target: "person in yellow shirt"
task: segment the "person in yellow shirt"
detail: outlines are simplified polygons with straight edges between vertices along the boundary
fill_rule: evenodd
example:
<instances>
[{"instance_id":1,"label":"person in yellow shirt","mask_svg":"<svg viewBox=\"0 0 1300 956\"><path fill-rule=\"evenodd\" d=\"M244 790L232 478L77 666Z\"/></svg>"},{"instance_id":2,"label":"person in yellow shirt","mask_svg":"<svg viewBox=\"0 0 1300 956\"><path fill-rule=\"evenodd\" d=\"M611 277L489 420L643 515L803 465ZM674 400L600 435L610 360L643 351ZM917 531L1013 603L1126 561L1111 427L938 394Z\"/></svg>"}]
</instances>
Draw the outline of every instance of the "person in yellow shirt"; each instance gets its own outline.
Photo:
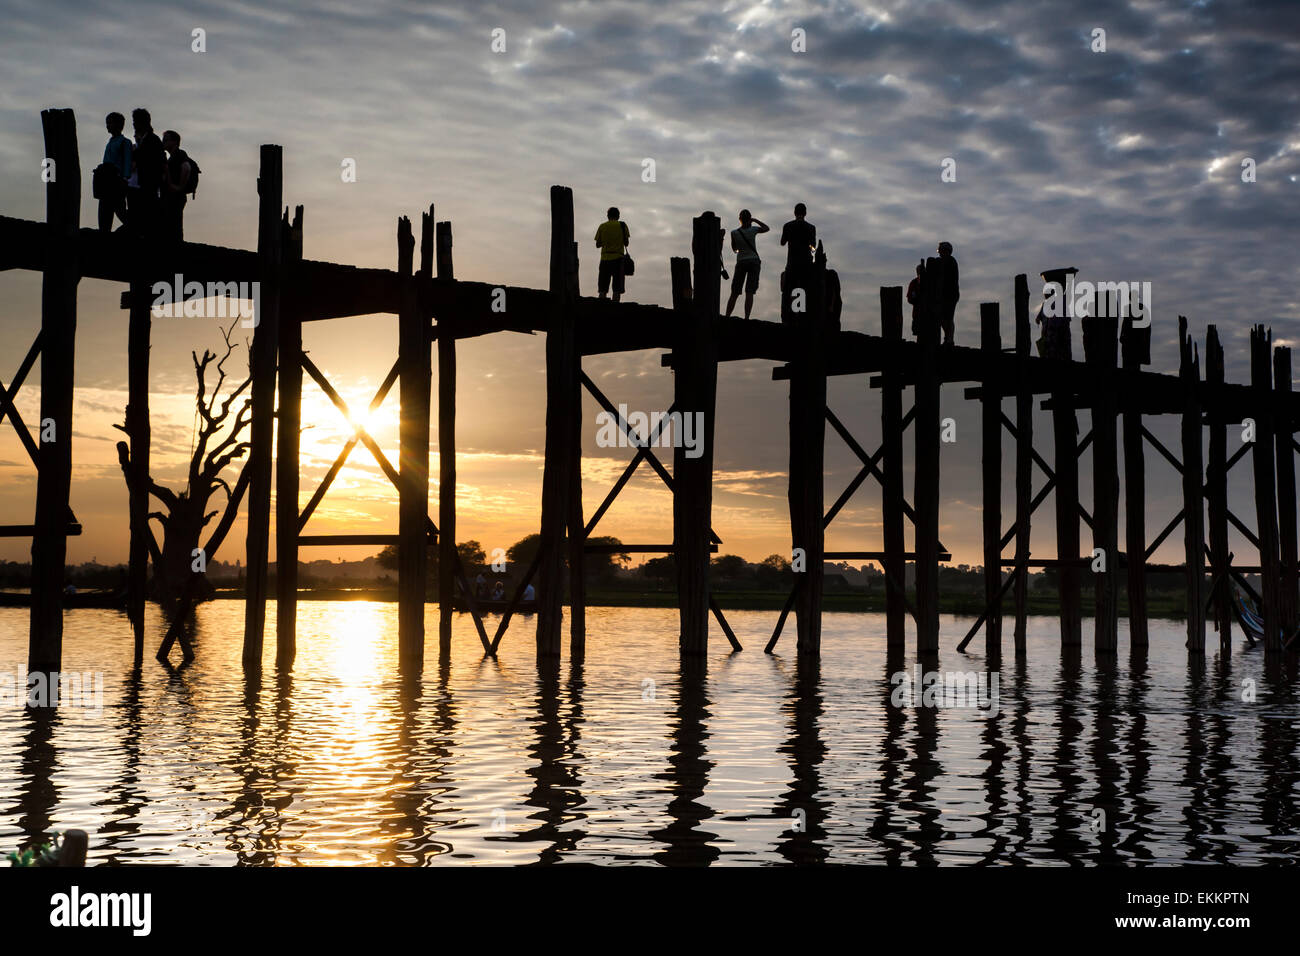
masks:
<instances>
[{"instance_id":1,"label":"person in yellow shirt","mask_svg":"<svg viewBox=\"0 0 1300 956\"><path fill-rule=\"evenodd\" d=\"M595 243L601 250L598 281L599 298L605 299L612 281L614 302L619 302L625 288L624 279L624 259L625 249L629 244L630 236L628 228L619 218L620 214L618 207L610 207L607 211L607 220L598 227L595 234Z\"/></svg>"}]
</instances>

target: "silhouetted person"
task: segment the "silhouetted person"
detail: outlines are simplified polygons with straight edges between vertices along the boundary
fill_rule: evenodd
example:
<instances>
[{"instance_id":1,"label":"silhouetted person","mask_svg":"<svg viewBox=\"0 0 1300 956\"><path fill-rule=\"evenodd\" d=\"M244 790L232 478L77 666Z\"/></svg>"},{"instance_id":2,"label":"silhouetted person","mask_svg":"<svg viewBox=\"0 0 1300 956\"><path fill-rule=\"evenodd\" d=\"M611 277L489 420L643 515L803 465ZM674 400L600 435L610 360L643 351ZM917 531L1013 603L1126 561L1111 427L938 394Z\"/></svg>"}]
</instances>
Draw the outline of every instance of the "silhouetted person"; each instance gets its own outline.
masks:
<instances>
[{"instance_id":1,"label":"silhouetted person","mask_svg":"<svg viewBox=\"0 0 1300 956\"><path fill-rule=\"evenodd\" d=\"M161 140L152 129L150 113L141 107L133 110L132 118L135 137L135 148L132 155L134 167L128 186L128 214L131 228L137 235L153 237L157 235L159 196L163 181L166 159Z\"/></svg>"},{"instance_id":2,"label":"silhouetted person","mask_svg":"<svg viewBox=\"0 0 1300 956\"><path fill-rule=\"evenodd\" d=\"M534 586L530 583L526 585L521 599L525 602L534 602L536 599L536 592Z\"/></svg>"},{"instance_id":3,"label":"silhouetted person","mask_svg":"<svg viewBox=\"0 0 1300 956\"><path fill-rule=\"evenodd\" d=\"M957 260L952 256L953 246L944 240L938 244L938 298L939 322L944 335L943 345L951 347L954 343L955 321L955 310L959 297L959 273Z\"/></svg>"},{"instance_id":4,"label":"silhouetted person","mask_svg":"<svg viewBox=\"0 0 1300 956\"><path fill-rule=\"evenodd\" d=\"M794 219L784 224L781 235L780 244L787 247L787 272L806 272L812 263L813 251L817 245L816 227L806 220L806 207L802 202L794 207Z\"/></svg>"},{"instance_id":5,"label":"silhouetted person","mask_svg":"<svg viewBox=\"0 0 1300 956\"><path fill-rule=\"evenodd\" d=\"M792 308L793 289L806 288L813 260L813 251L817 244L815 226L806 221L806 207L802 202L794 207L794 219L784 224L780 240L781 245L787 246L787 264L781 279L782 303L782 321L787 323L795 320Z\"/></svg>"},{"instance_id":6,"label":"silhouetted person","mask_svg":"<svg viewBox=\"0 0 1300 956\"><path fill-rule=\"evenodd\" d=\"M921 318L920 303L920 289L921 277L924 271L924 259L916 266L915 275L906 289L906 301L912 306L911 317L911 329L913 337L919 337L920 333L919 322Z\"/></svg>"},{"instance_id":7,"label":"silhouetted person","mask_svg":"<svg viewBox=\"0 0 1300 956\"><path fill-rule=\"evenodd\" d=\"M491 595L491 601L498 602L504 600L505 596L505 590L504 583L499 580L495 582Z\"/></svg>"},{"instance_id":8,"label":"silhouetted person","mask_svg":"<svg viewBox=\"0 0 1300 956\"><path fill-rule=\"evenodd\" d=\"M771 230L766 224L752 217L749 209L742 209L739 214L740 227L731 231L731 245L737 256L732 281L732 288L725 314L730 317L743 286L745 293L744 318L750 319L754 295L758 287L761 261L756 248L756 236Z\"/></svg>"},{"instance_id":9,"label":"silhouetted person","mask_svg":"<svg viewBox=\"0 0 1300 956\"><path fill-rule=\"evenodd\" d=\"M195 177L194 167L185 151L180 146L180 135L172 130L166 130L162 138L162 144L168 155L165 165L160 200L160 233L165 240L178 242L183 241L183 216L186 203L186 194L192 191L191 185Z\"/></svg>"},{"instance_id":10,"label":"silhouetted person","mask_svg":"<svg viewBox=\"0 0 1300 956\"><path fill-rule=\"evenodd\" d=\"M605 298L612 282L613 288L613 302L619 302L625 290L624 265L625 248L630 244L630 233L627 226L620 219L620 213L618 207L610 207L607 211L607 220L599 225L595 234L595 243L601 250L598 280L599 298Z\"/></svg>"},{"instance_id":11,"label":"silhouetted person","mask_svg":"<svg viewBox=\"0 0 1300 956\"><path fill-rule=\"evenodd\" d=\"M1038 351L1042 357L1060 359L1068 361L1072 359L1071 332L1071 316L1073 305L1067 289L1070 279L1078 270L1074 266L1044 271L1040 275L1045 284L1056 283L1061 289L1050 304L1045 296L1035 319L1042 327L1042 332L1037 344ZM1048 314L1049 310L1056 314Z\"/></svg>"},{"instance_id":12,"label":"silhouetted person","mask_svg":"<svg viewBox=\"0 0 1300 956\"><path fill-rule=\"evenodd\" d=\"M98 223L101 232L111 232L115 214L125 226L127 220L126 203L127 182L131 175L132 167L132 143L123 134L125 119L122 113L112 112L106 116L105 125L110 137L105 147L101 167L95 170L94 183L99 200Z\"/></svg>"}]
</instances>

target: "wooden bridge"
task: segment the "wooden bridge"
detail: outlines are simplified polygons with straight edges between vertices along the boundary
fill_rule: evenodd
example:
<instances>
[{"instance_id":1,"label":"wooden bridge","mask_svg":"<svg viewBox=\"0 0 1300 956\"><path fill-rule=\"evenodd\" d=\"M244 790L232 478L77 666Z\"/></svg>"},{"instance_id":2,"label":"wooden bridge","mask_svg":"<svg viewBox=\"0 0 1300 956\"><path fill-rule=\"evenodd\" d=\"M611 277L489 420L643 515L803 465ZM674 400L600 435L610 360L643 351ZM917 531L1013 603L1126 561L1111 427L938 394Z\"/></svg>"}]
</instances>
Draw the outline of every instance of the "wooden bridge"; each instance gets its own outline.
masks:
<instances>
[{"instance_id":1,"label":"wooden bridge","mask_svg":"<svg viewBox=\"0 0 1300 956\"><path fill-rule=\"evenodd\" d=\"M582 654L585 640L583 561L593 529L643 461L673 492L673 541L619 548L676 555L681 653L694 657L706 653L711 612L736 650L740 645L709 590L709 561L719 542L711 523L715 401L719 363L755 358L778 362L772 377L789 382L789 501L793 543L805 563L766 649L773 649L793 609L800 657L818 657L824 560L877 560L885 571L887 642L901 649L908 615L914 619L917 656L928 660L939 647L938 567L950 557L939 540L940 388L966 382L965 397L980 402L986 609L959 646L983 629L989 655L1002 651L1002 600L1013 592L1015 650L1024 653L1029 569L1056 567L1063 645L1082 643L1081 585L1084 573L1094 576L1096 650L1116 652L1119 573L1124 570L1133 645L1147 642L1145 579L1154 551L1182 524L1189 654L1203 654L1211 614L1225 652L1231 644L1231 581L1253 592L1244 575L1260 574L1267 649L1276 652L1297 626L1296 449L1300 402L1291 390L1291 356L1259 325L1251 333L1251 383L1225 383L1223 351L1214 325L1206 332L1204 376L1199 353L1181 318L1179 374L1148 372L1150 331L1111 317L1083 319L1083 363L1031 355L1028 281L1022 274L1014 282L1015 343L1002 347L998 303L982 303L980 347L940 347L932 320L914 343L903 338L902 288L880 289L881 334L840 330L824 256L809 268L806 315L787 325L720 316L721 222L711 211L694 219L691 258L671 259L672 308L580 297L571 189L551 187L550 285L546 291L454 279L451 224L421 215L419 268L411 221L398 220L396 269L368 269L304 259L302 206L290 220L283 204L281 148L261 146L257 251L184 242L166 245L80 228L81 176L72 110L42 112L47 157L56 162L44 223L0 217L0 268L43 272L41 329L0 400L39 472L34 524L0 527L0 535L33 537L29 671L60 668L66 536L81 533L69 507L77 287L81 277L122 282L129 316L130 598L137 658L142 654L148 558L149 345L153 282L180 274L186 282L261 284L250 360L252 415L249 458L232 494L247 499L245 666L261 666L267 595L272 482L276 486L277 663L292 663L296 649L297 558L302 546L396 543L399 556L399 656L403 669L422 665L428 545L439 546L440 648L449 648L456 590L462 588L486 654L495 655L512 617L508 611L489 637L455 549L456 341L505 331L546 334L547 402L540 549L518 590L538 579L537 655L560 655L567 564L571 654ZM347 416L346 402L301 348L302 323L376 313L398 315L399 354L370 407L399 386L400 456L396 467L360 425L304 508L300 508L299 433L304 371ZM654 454L654 436L637 435L581 368L584 355L666 349L661 361L674 371L674 411L704 414L699 457L675 448L671 469ZM357 443L373 453L399 497L399 528L394 535L309 535L305 524ZM581 392L585 388L619 423L637 452L589 520L581 503ZM879 482L884 529L881 549L827 553L824 530L869 477ZM869 453L827 405L827 378L863 374L880 393L882 444ZM1145 526L1144 448L1151 446L1181 473L1182 508L1152 540ZM851 447L862 468L828 510L823 496L823 454L827 424ZM54 441L35 442L12 401L39 356L41 364L40 418L55 424ZM1249 455L1254 474L1254 530L1228 506L1227 472ZM1056 507L1056 558L1030 558L1032 515L1050 494ZM433 349L438 367L439 498L436 523L428 504ZM1015 508L1008 528L1001 513L1002 429L1014 437ZM1032 403L1040 395L1052 416L1052 462L1034 446ZM1143 419L1178 414L1182 424L1179 455L1157 440ZM1258 565L1237 565L1227 549L1230 524L1258 549ZM1090 510L1079 500L1079 459L1091 446L1094 498ZM921 281L922 314L934 315L942 289L932 267ZM1228 455L1228 426L1253 419L1255 438ZM903 483L904 433L912 428L914 484L910 503ZM1119 547L1119 444L1123 443L1125 547ZM906 562L916 564L914 604L904 589ZM1090 526L1095 548L1081 555L1080 523ZM224 521L207 545L209 561L230 525ZM914 525L915 552L905 551L906 520ZM1090 416L1090 431L1078 438L1078 410ZM1002 411L1005 398L1015 399L1014 419ZM1202 428L1209 428L1208 461L1202 453Z\"/></svg>"}]
</instances>

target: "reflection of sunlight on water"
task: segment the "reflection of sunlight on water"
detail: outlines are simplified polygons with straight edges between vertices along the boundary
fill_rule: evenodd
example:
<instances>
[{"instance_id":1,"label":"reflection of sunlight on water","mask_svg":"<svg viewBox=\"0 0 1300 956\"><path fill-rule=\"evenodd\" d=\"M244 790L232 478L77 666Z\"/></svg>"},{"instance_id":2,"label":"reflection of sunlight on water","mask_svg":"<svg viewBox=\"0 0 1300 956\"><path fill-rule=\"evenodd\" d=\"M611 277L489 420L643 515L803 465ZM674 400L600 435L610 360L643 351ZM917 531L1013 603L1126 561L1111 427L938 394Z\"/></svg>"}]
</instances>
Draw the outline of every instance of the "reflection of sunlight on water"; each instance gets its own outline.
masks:
<instances>
[{"instance_id":1,"label":"reflection of sunlight on water","mask_svg":"<svg viewBox=\"0 0 1300 956\"><path fill-rule=\"evenodd\" d=\"M392 814L391 792L405 785L391 774L393 755L393 711L384 683L391 663L385 647L395 628L395 605L366 600L299 605L299 648L309 645L318 660L323 698L313 705L314 721L323 737L307 756L304 772L317 779L316 792L306 794L306 803L318 805L322 811L308 838L309 850L301 862L337 865L374 862L388 840L382 832L375 832L374 823Z\"/></svg>"},{"instance_id":2,"label":"reflection of sunlight on water","mask_svg":"<svg viewBox=\"0 0 1300 956\"><path fill-rule=\"evenodd\" d=\"M385 610L395 606L367 601L349 601L338 604L340 613L332 613L329 627L314 631L315 638L323 643L324 665L336 682L336 697L334 704L342 744L348 745L350 757L359 762L373 757L378 743L374 731L386 723L383 704L379 695L382 678L379 668L384 656L380 648L388 622Z\"/></svg>"}]
</instances>

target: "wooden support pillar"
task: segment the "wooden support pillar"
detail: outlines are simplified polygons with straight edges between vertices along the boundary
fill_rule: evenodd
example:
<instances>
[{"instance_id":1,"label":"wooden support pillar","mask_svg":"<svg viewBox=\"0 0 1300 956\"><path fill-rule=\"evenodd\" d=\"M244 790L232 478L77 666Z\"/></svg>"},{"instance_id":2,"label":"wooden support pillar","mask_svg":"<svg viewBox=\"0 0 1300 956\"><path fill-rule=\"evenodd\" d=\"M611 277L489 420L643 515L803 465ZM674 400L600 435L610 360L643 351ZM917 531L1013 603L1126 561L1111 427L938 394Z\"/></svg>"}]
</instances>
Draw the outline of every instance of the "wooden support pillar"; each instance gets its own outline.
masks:
<instances>
[{"instance_id":1,"label":"wooden support pillar","mask_svg":"<svg viewBox=\"0 0 1300 956\"><path fill-rule=\"evenodd\" d=\"M41 329L41 381L37 489L31 557L31 608L29 632L28 672L50 672L60 670L63 626L62 616L72 457L74 356L80 271L76 248L80 219L81 185L75 118L71 109L52 109L41 112L46 159L51 160L53 173L46 185L47 248L42 280Z\"/></svg>"},{"instance_id":2,"label":"wooden support pillar","mask_svg":"<svg viewBox=\"0 0 1300 956\"><path fill-rule=\"evenodd\" d=\"M578 355L574 309L577 264L575 251L572 189L562 186L551 186L551 215L550 276L551 308L546 343L547 389L546 431L541 513L539 581L536 642L538 658L559 657L561 650L566 527L570 520L574 457L572 445L575 434L573 419L579 412L573 403L579 386Z\"/></svg>"},{"instance_id":3,"label":"wooden support pillar","mask_svg":"<svg viewBox=\"0 0 1300 956\"><path fill-rule=\"evenodd\" d=\"M427 574L428 534L428 485L430 362L429 317L422 313L413 276L415 241L410 220L402 216L398 223L398 274L404 283L399 318L399 394L400 408L398 589L399 663L402 670L417 673L423 664L424 640L424 611ZM422 224L422 235L427 235L427 226Z\"/></svg>"},{"instance_id":4,"label":"wooden support pillar","mask_svg":"<svg viewBox=\"0 0 1300 956\"><path fill-rule=\"evenodd\" d=\"M258 252L259 262L259 295L255 298L254 317L255 327L250 357L252 411L247 465L249 476L246 547L246 595L243 663L246 668L257 668L261 665L267 596L274 415L283 236L281 212L282 192L282 151L280 146L263 144L260 151Z\"/></svg>"},{"instance_id":5,"label":"wooden support pillar","mask_svg":"<svg viewBox=\"0 0 1300 956\"><path fill-rule=\"evenodd\" d=\"M1061 639L1063 647L1078 647L1081 643L1081 589L1078 470L1077 418L1074 406L1074 391L1072 387L1062 386L1052 391L1052 410L1056 485L1054 494L1056 523L1058 588Z\"/></svg>"},{"instance_id":6,"label":"wooden support pillar","mask_svg":"<svg viewBox=\"0 0 1300 956\"><path fill-rule=\"evenodd\" d=\"M707 652L709 621L709 566L717 368L717 350L713 325L719 314L722 229L719 218L708 210L693 220L693 308L683 318L676 333L674 394L675 406L683 416L698 416L700 438L697 457L688 457L681 441L674 447L674 543L677 568L681 655L702 656Z\"/></svg>"},{"instance_id":7,"label":"wooden support pillar","mask_svg":"<svg viewBox=\"0 0 1300 956\"><path fill-rule=\"evenodd\" d=\"M1212 595L1221 653L1225 656L1231 653L1232 605L1232 587L1229 575L1229 547L1227 509L1227 422L1222 413L1225 372L1224 354L1215 325L1209 325L1206 336L1205 375L1209 399L1207 414L1209 429L1208 460L1206 468L1211 572L1213 578Z\"/></svg>"},{"instance_id":8,"label":"wooden support pillar","mask_svg":"<svg viewBox=\"0 0 1300 956\"><path fill-rule=\"evenodd\" d=\"M940 381L938 373L939 329L938 314L943 291L938 257L928 258L921 279L922 311L925 317L918 330L919 351L916 370L914 435L915 441L914 468L914 491L917 634L917 658L923 660L937 654L939 622L938 601L938 556L940 421Z\"/></svg>"},{"instance_id":9,"label":"wooden support pillar","mask_svg":"<svg viewBox=\"0 0 1300 956\"><path fill-rule=\"evenodd\" d=\"M282 295L279 334L279 403L275 470L276 474L277 634L277 667L289 667L296 657L296 613L298 574L298 540L302 371L302 328L301 311L297 306L293 276L294 265L301 261L303 207L298 205L283 248L285 275Z\"/></svg>"},{"instance_id":10,"label":"wooden support pillar","mask_svg":"<svg viewBox=\"0 0 1300 956\"><path fill-rule=\"evenodd\" d=\"M670 275L672 291L672 306L675 312L683 313L682 320L686 319L686 314L692 309L691 259L687 257L670 257Z\"/></svg>"},{"instance_id":11,"label":"wooden support pillar","mask_svg":"<svg viewBox=\"0 0 1300 956\"><path fill-rule=\"evenodd\" d=\"M1084 338L1086 361L1095 373L1092 397L1093 533L1094 564L1096 550L1101 550L1102 564L1093 573L1094 599L1094 644L1097 654L1115 654L1118 648L1118 614L1117 585L1119 558L1118 535L1118 507L1119 485L1116 441L1117 413L1115 394L1115 375L1117 363L1117 319L1108 313L1099 294L1097 316L1086 321Z\"/></svg>"},{"instance_id":12,"label":"wooden support pillar","mask_svg":"<svg viewBox=\"0 0 1300 956\"><path fill-rule=\"evenodd\" d=\"M131 283L129 299L128 360L128 400L125 418L125 427L130 444L130 466L132 475L128 490L130 531L127 600L127 610L134 637L134 660L138 663L143 660L144 640L144 616L147 588L149 553L149 497L151 434L149 402L149 370L152 300L148 278L142 273L139 279Z\"/></svg>"},{"instance_id":13,"label":"wooden support pillar","mask_svg":"<svg viewBox=\"0 0 1300 956\"><path fill-rule=\"evenodd\" d=\"M1002 437L1000 381L997 372L1001 351L999 305L995 303L980 303L981 333L981 357L984 364L983 390L981 396L983 548L986 618L985 626L986 654L991 659L1001 655L1002 614L1001 609L1002 578L1001 561L1001 491Z\"/></svg>"},{"instance_id":14,"label":"wooden support pillar","mask_svg":"<svg viewBox=\"0 0 1300 956\"><path fill-rule=\"evenodd\" d=\"M457 476L455 455L456 442L457 345L452 317L439 316L439 333L437 341L438 363L439 532L438 547L439 641L440 654L449 653L455 604L456 521ZM437 275L439 279L454 279L451 222L436 223ZM433 267L422 259L422 272ZM432 206L425 220L433 220Z\"/></svg>"},{"instance_id":15,"label":"wooden support pillar","mask_svg":"<svg viewBox=\"0 0 1300 956\"><path fill-rule=\"evenodd\" d=\"M793 324L797 339L789 384L790 416L788 497L791 519L793 554L803 556L804 568L796 591L795 606L799 655L806 659L820 656L822 595L824 587L824 447L827 391L825 347L825 256L805 273L807 310L804 322Z\"/></svg>"},{"instance_id":16,"label":"wooden support pillar","mask_svg":"<svg viewBox=\"0 0 1300 956\"><path fill-rule=\"evenodd\" d=\"M1205 649L1204 526L1202 427L1202 412L1199 394L1200 378L1200 361L1193 339L1187 333L1187 320L1179 316L1180 362L1179 377L1182 382L1184 400L1181 425L1183 475L1184 541L1187 610L1187 646L1190 654L1203 654Z\"/></svg>"},{"instance_id":17,"label":"wooden support pillar","mask_svg":"<svg viewBox=\"0 0 1300 956\"><path fill-rule=\"evenodd\" d=\"M1145 529L1145 479L1144 450L1139 392L1126 389L1120 394L1123 401L1122 440L1124 449L1125 541L1130 648L1145 648L1148 644L1147 597L1145 571L1146 534ZM1150 327L1135 327L1129 317L1125 322L1121 338L1123 367L1126 371L1135 373L1149 362Z\"/></svg>"},{"instance_id":18,"label":"wooden support pillar","mask_svg":"<svg viewBox=\"0 0 1300 956\"><path fill-rule=\"evenodd\" d=\"M1279 607L1280 601L1280 579L1279 530L1276 503L1276 484L1274 461L1276 419L1273 406L1272 371L1270 357L1272 342L1271 331L1266 332L1262 325L1258 325L1251 331L1251 383L1254 401L1252 411L1255 424L1255 435L1252 450L1261 575L1262 605L1261 609L1264 625L1264 645L1266 652L1276 652L1281 648Z\"/></svg>"},{"instance_id":19,"label":"wooden support pillar","mask_svg":"<svg viewBox=\"0 0 1300 956\"><path fill-rule=\"evenodd\" d=\"M1029 362L1031 345L1029 311L1029 293L1026 274L1018 274L1014 281L1015 317L1015 344L1017 360L1016 439L1015 557L1017 578L1014 587L1015 618L1014 640L1017 657L1026 651L1027 609L1031 531L1033 447L1033 394L1029 384Z\"/></svg>"},{"instance_id":20,"label":"wooden support pillar","mask_svg":"<svg viewBox=\"0 0 1300 956\"><path fill-rule=\"evenodd\" d=\"M1298 602L1297 587L1297 507L1293 436L1293 424L1290 413L1292 406L1292 365L1290 348L1278 346L1273 350L1275 407L1276 412L1275 435L1280 562L1279 591L1278 601L1280 626L1287 637L1296 631Z\"/></svg>"},{"instance_id":21,"label":"wooden support pillar","mask_svg":"<svg viewBox=\"0 0 1300 956\"><path fill-rule=\"evenodd\" d=\"M905 646L906 595L905 590L906 569L904 532L902 366L903 292L902 287L881 287L880 292L882 330L884 352L881 406L883 460L882 501L883 546L885 554L882 564L885 575L887 647L900 654Z\"/></svg>"},{"instance_id":22,"label":"wooden support pillar","mask_svg":"<svg viewBox=\"0 0 1300 956\"><path fill-rule=\"evenodd\" d=\"M581 385L582 363L581 352L575 342L573 359L574 377L571 385L570 452L572 459L570 470L571 489L568 504L568 522L567 526L570 642L570 660L581 661L585 652L585 602L586 598L585 557L586 533L582 502L581 439L583 424L582 412L583 390ZM579 296L579 281L580 271L576 241L573 246L567 293L575 303Z\"/></svg>"}]
</instances>

